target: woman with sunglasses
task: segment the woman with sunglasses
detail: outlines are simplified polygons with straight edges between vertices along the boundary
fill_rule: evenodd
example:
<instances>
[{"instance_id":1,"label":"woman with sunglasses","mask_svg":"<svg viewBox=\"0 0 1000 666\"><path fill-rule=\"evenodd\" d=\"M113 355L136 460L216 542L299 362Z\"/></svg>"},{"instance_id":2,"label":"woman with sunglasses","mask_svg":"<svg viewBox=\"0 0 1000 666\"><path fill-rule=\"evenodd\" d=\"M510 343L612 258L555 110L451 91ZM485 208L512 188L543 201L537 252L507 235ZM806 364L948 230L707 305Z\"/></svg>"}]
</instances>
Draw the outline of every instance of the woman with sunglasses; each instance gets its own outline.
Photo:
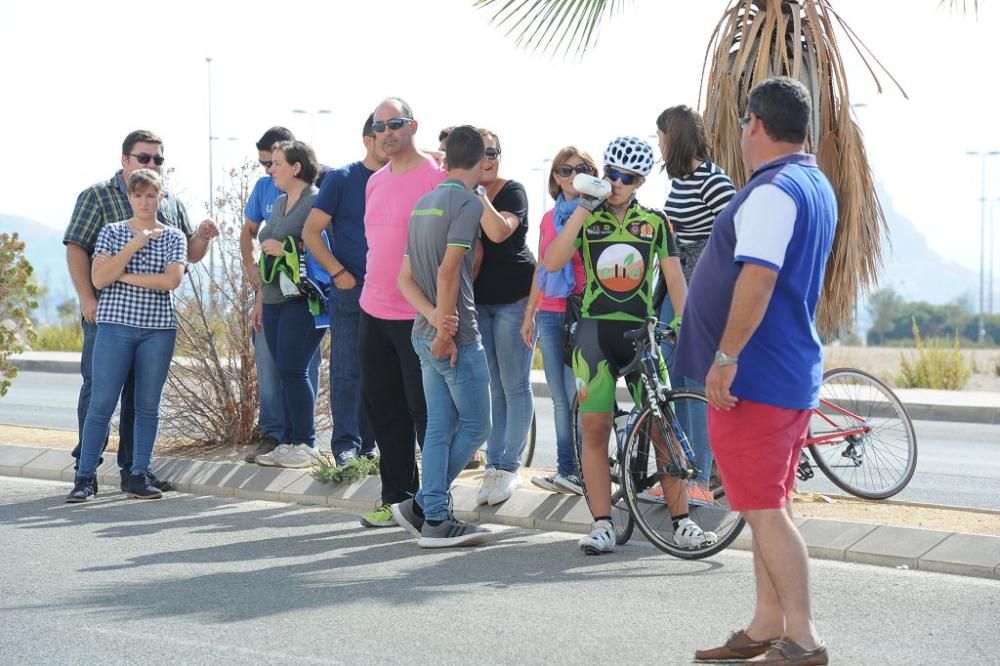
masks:
<instances>
[{"instance_id":1,"label":"woman with sunglasses","mask_svg":"<svg viewBox=\"0 0 1000 666\"><path fill-rule=\"evenodd\" d=\"M667 108L656 119L657 132L664 169L671 180L671 186L664 208L676 237L679 257L685 277L689 281L699 257L708 241L715 220L735 194L734 186L726 173L711 161L703 120L697 112L684 105ZM689 500L694 504L710 506L714 501L709 485L713 456L708 442L706 405L691 404L678 413L678 420L690 437L696 465L700 471L699 477L688 483ZM704 388L698 381L676 374L672 363L669 369L673 387ZM670 321L676 316L670 300L665 298L661 307L660 321ZM659 486L648 491L647 500L662 501ZM671 358L673 342L665 342L664 346L665 356Z\"/></svg>"},{"instance_id":2,"label":"woman with sunglasses","mask_svg":"<svg viewBox=\"0 0 1000 666\"><path fill-rule=\"evenodd\" d=\"M563 359L564 329L568 297L581 294L584 286L584 269L580 254L574 254L570 262L557 271L551 272L539 265L532 283L521 329L522 340L530 349L537 334L541 347L543 366L553 405L557 450L557 470L554 475L533 477L531 483L545 490L582 495L572 433L572 405L576 392L574 375ZM596 164L589 154L572 145L559 151L553 160L549 178L549 193L555 200L555 206L542 217L539 233L539 257L544 256L548 247L561 231L576 208L579 194L573 186L573 179L578 174L597 175Z\"/></svg>"},{"instance_id":3,"label":"woman with sunglasses","mask_svg":"<svg viewBox=\"0 0 1000 666\"><path fill-rule=\"evenodd\" d=\"M487 462L482 486L477 496L477 503L495 505L508 499L519 484L518 473L533 414L533 398L530 381L533 347L521 343L520 329L535 270L535 260L526 242L528 226L528 203L525 188L518 182L499 177L501 148L497 134L480 128L486 145L479 191L484 207L481 223L483 235L476 249L483 248L474 287L478 321L491 375L492 431L487 441Z\"/></svg>"},{"instance_id":4,"label":"woman with sunglasses","mask_svg":"<svg viewBox=\"0 0 1000 666\"><path fill-rule=\"evenodd\" d=\"M605 199L581 193L578 206L543 258L545 270L558 272L577 252L583 259L585 285L572 362L583 432L582 469L594 522L590 533L578 542L583 551L591 555L610 552L615 548L615 533L611 515L611 483L607 449L612 426L616 379L621 369L630 362L635 352L623 334L640 326L654 311L654 285L657 268L664 278L675 310L682 313L686 294L686 285L669 225L662 212L639 205L634 196L653 167L653 150L637 137L623 136L612 140L604 154L604 175L612 189ZM674 525L674 539L678 546L692 548L713 543L717 536L703 531L688 515L688 500L684 481L670 476L661 481ZM642 390L631 376L625 379L634 393Z\"/></svg>"}]
</instances>

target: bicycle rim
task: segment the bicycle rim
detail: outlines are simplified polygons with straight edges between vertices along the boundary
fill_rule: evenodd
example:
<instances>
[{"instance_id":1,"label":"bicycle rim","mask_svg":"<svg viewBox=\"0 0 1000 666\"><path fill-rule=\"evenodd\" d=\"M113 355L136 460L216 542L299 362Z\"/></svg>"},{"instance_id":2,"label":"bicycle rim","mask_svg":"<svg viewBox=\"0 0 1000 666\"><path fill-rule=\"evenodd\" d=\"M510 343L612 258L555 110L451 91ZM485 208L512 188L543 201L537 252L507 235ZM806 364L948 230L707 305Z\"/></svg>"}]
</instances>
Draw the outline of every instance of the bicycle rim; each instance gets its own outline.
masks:
<instances>
[{"instance_id":1,"label":"bicycle rim","mask_svg":"<svg viewBox=\"0 0 1000 666\"><path fill-rule=\"evenodd\" d=\"M613 428L608 443L608 456L611 473L611 517L614 525L617 545L623 545L629 541L634 530L634 521L624 496L624 489L621 484L621 477L620 460L615 430ZM587 492L586 484L582 472L582 425L577 403L574 398L572 417L572 434L575 447L577 468L581 487L592 516L593 512Z\"/></svg>"},{"instance_id":2,"label":"bicycle rim","mask_svg":"<svg viewBox=\"0 0 1000 666\"><path fill-rule=\"evenodd\" d=\"M681 478L684 469L693 468L689 454L671 455L670 448L656 445L655 441L679 441L681 419L675 418L682 410L700 407L703 415L707 401L700 391L689 389L672 391L663 408L668 420L659 421L650 409L644 410L636 420L623 449L620 465L625 472L623 479L626 501L637 525L644 536L659 549L673 556L685 559L698 559L708 557L722 551L736 539L745 524L742 517L730 508L718 474L712 473L710 484L713 499L711 505L703 506L685 503L679 493L686 492L686 482ZM686 548L675 542L670 504L686 505L689 517L705 531L716 534L716 541L702 546ZM699 436L707 439L707 428L691 427L690 417L685 417L692 440ZM657 498L649 492L658 487L663 491L663 498ZM676 451L682 451L679 445L675 444ZM662 433L657 437L654 432Z\"/></svg>"},{"instance_id":3,"label":"bicycle rim","mask_svg":"<svg viewBox=\"0 0 1000 666\"><path fill-rule=\"evenodd\" d=\"M912 423L903 405L889 387L868 373L853 369L835 369L825 373L820 392L821 404L814 411L810 421L810 439L819 439L840 432L849 433L830 441L813 443L809 448L816 463L831 481L846 492L867 499L884 499L899 493L909 482L915 471L917 459L917 443ZM863 432L851 432L864 428Z\"/></svg>"}]
</instances>

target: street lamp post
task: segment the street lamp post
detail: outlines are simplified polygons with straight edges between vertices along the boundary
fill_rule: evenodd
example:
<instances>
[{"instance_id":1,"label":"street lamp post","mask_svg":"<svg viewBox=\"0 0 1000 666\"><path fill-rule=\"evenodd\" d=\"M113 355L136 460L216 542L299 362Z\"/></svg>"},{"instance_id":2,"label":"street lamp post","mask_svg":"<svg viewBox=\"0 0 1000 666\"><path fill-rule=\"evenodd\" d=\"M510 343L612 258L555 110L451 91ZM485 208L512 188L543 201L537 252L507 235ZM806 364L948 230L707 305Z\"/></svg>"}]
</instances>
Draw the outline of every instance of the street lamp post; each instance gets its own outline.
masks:
<instances>
[{"instance_id":1,"label":"street lamp post","mask_svg":"<svg viewBox=\"0 0 1000 666\"><path fill-rule=\"evenodd\" d=\"M985 275L986 239L986 163L989 156L1000 155L1000 151L996 150L990 151L971 151L966 151L967 156L981 156L981 194L980 198L981 210L980 241L979 302L977 341L982 342L985 338L985 322L984 318L985 308Z\"/></svg>"}]
</instances>

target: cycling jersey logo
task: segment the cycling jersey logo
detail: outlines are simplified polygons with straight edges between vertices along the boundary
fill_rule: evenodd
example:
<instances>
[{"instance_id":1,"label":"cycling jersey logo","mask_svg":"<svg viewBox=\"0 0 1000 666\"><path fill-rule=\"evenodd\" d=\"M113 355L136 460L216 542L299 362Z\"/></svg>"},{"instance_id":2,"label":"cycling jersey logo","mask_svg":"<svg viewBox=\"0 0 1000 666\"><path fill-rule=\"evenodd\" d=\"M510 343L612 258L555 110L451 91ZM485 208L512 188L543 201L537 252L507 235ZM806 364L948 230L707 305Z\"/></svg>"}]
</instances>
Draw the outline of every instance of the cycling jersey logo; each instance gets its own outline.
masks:
<instances>
[{"instance_id":1,"label":"cycling jersey logo","mask_svg":"<svg viewBox=\"0 0 1000 666\"><path fill-rule=\"evenodd\" d=\"M636 289L642 280L645 268L644 261L640 253L631 245L621 243L610 246L603 250L597 260L596 271L598 280L604 289L618 293L627 293Z\"/></svg>"},{"instance_id":2,"label":"cycling jersey logo","mask_svg":"<svg viewBox=\"0 0 1000 666\"><path fill-rule=\"evenodd\" d=\"M648 223L642 223L634 222L628 226L628 231L634 236L645 240L649 240L653 238L655 233L653 227Z\"/></svg>"}]
</instances>

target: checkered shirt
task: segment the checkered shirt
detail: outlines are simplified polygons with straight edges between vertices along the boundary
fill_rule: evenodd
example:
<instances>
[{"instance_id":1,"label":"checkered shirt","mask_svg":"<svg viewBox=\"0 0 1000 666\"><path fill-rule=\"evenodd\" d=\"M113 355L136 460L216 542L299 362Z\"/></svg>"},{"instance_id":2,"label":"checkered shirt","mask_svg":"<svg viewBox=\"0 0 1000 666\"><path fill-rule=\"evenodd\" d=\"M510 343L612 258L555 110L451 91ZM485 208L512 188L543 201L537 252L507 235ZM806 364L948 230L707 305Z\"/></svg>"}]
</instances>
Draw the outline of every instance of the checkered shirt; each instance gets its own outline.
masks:
<instances>
[{"instance_id":1,"label":"checkered shirt","mask_svg":"<svg viewBox=\"0 0 1000 666\"><path fill-rule=\"evenodd\" d=\"M71 219L64 235L63 244L72 243L81 246L93 255L98 234L103 226L131 218L133 214L132 208L127 196L127 186L123 177L123 171L119 170L111 179L96 184L81 192L77 199ZM156 217L164 224L180 229L186 237L192 237L194 231L185 208L174 196L167 192L160 204Z\"/></svg>"},{"instance_id":2,"label":"checkered shirt","mask_svg":"<svg viewBox=\"0 0 1000 666\"><path fill-rule=\"evenodd\" d=\"M160 329L177 328L177 320L173 305L173 292L148 289L117 281L100 291L96 319L98 323L113 323L143 328ZM160 237L152 239L129 260L124 273L147 274L163 273L168 263L186 263L186 240L181 230L168 226ZM134 236L126 221L104 225L98 234L95 245L95 254L117 255Z\"/></svg>"}]
</instances>

